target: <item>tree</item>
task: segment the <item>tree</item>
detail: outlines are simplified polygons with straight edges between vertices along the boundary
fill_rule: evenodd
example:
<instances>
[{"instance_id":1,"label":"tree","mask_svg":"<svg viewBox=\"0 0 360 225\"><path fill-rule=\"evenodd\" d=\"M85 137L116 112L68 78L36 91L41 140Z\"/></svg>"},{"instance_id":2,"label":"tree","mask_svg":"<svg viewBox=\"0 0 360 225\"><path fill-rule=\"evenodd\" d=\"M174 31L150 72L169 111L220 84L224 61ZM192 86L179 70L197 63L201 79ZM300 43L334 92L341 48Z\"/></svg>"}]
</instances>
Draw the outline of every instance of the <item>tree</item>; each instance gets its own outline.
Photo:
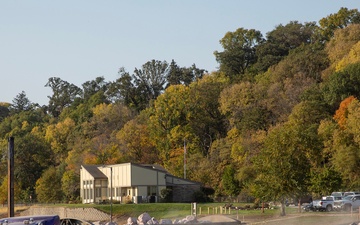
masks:
<instances>
[{"instance_id":1,"label":"tree","mask_svg":"<svg viewBox=\"0 0 360 225\"><path fill-rule=\"evenodd\" d=\"M67 170L69 171L65 171L62 177L61 182L61 187L67 201L74 201L78 199L79 199L80 193L80 183L79 174L72 170Z\"/></svg>"},{"instance_id":2,"label":"tree","mask_svg":"<svg viewBox=\"0 0 360 225\"><path fill-rule=\"evenodd\" d=\"M14 113L18 113L22 111L27 111L33 109L35 105L28 99L25 92L23 91L20 93L13 99L12 104L10 107L11 112Z\"/></svg>"},{"instance_id":3,"label":"tree","mask_svg":"<svg viewBox=\"0 0 360 225\"><path fill-rule=\"evenodd\" d=\"M71 105L75 100L75 99L80 98L82 94L82 90L80 88L73 84L68 83L68 82L63 80L58 77L50 77L45 87L49 87L51 88L53 93L52 96L48 96L49 100L49 110L51 114L55 117L58 117L61 113L63 109Z\"/></svg>"},{"instance_id":4,"label":"tree","mask_svg":"<svg viewBox=\"0 0 360 225\"><path fill-rule=\"evenodd\" d=\"M70 147L74 140L74 133L73 135L75 124L73 120L69 118L66 118L65 120L53 125L50 125L47 127L45 137L47 141L51 146L52 151L54 152L57 165L59 165L62 161L66 159L68 152L70 149Z\"/></svg>"},{"instance_id":5,"label":"tree","mask_svg":"<svg viewBox=\"0 0 360 225\"><path fill-rule=\"evenodd\" d=\"M359 9L352 9L350 10L344 7L341 7L341 8L337 13L333 14L321 19L319 22L321 29L321 33L325 40L329 40L333 35L334 31L339 28L342 29L346 27L350 24L360 23L360 14L358 10Z\"/></svg>"},{"instance_id":6,"label":"tree","mask_svg":"<svg viewBox=\"0 0 360 225\"><path fill-rule=\"evenodd\" d=\"M222 176L222 182L224 189L224 191L227 195L232 196L237 196L240 192L241 188L240 187L239 181L235 179L235 169L230 165L228 166L226 166L224 172Z\"/></svg>"},{"instance_id":7,"label":"tree","mask_svg":"<svg viewBox=\"0 0 360 225\"><path fill-rule=\"evenodd\" d=\"M159 158L164 164L165 168L169 169L170 172L179 173L179 171L173 171L168 168L172 166L170 162L171 158L178 158L183 155L178 152L175 155L175 151L182 151L184 139L185 138L189 141L191 135L191 131L187 131L187 109L189 98L189 87L178 85L173 85L166 89L167 90L154 101L154 106L148 109L149 117L149 129L157 149L159 152Z\"/></svg>"},{"instance_id":8,"label":"tree","mask_svg":"<svg viewBox=\"0 0 360 225\"><path fill-rule=\"evenodd\" d=\"M82 84L83 90L83 99L86 100L90 99L93 95L99 92L106 93L109 84L106 82L104 77L98 77L94 79L96 80L88 81Z\"/></svg>"},{"instance_id":9,"label":"tree","mask_svg":"<svg viewBox=\"0 0 360 225\"><path fill-rule=\"evenodd\" d=\"M297 21L292 21L285 25L278 25L275 29L271 31L266 34L266 41L262 42L258 45L256 49L256 53L258 60L252 69L258 72L265 72L270 66L275 65L288 55L291 50L295 49L303 44L308 44L312 43L312 37L317 27L316 26L315 22L308 23L302 24Z\"/></svg>"},{"instance_id":10,"label":"tree","mask_svg":"<svg viewBox=\"0 0 360 225\"><path fill-rule=\"evenodd\" d=\"M141 90L142 100L143 98L146 102L143 103L147 104L143 107L147 107L150 101L150 100L154 100L162 93L165 88L166 84L166 76L168 72L168 63L165 61L162 62L157 60L151 60L144 64L141 69L135 68L134 73L134 82L137 88Z\"/></svg>"},{"instance_id":11,"label":"tree","mask_svg":"<svg viewBox=\"0 0 360 225\"><path fill-rule=\"evenodd\" d=\"M10 112L9 107L10 104L6 103L1 103L0 101L0 122L3 121L4 118L8 116Z\"/></svg>"},{"instance_id":12,"label":"tree","mask_svg":"<svg viewBox=\"0 0 360 225\"><path fill-rule=\"evenodd\" d=\"M345 68L348 65L344 61L354 49L356 45L360 40L360 24L353 24L343 29L339 29L334 32L334 37L330 39L327 43L325 49L331 64L330 64L329 68L326 68L322 75L323 79L326 80L333 72L337 72Z\"/></svg>"},{"instance_id":13,"label":"tree","mask_svg":"<svg viewBox=\"0 0 360 225\"><path fill-rule=\"evenodd\" d=\"M360 94L360 61L359 63L351 64L346 67L342 70L334 73L329 76L327 80L323 83L321 87L324 97L325 102L330 106L333 112L334 112L339 105L341 101L348 97L352 95L357 98L360 97L359 92Z\"/></svg>"},{"instance_id":14,"label":"tree","mask_svg":"<svg viewBox=\"0 0 360 225\"><path fill-rule=\"evenodd\" d=\"M204 73L208 72L206 70L197 68L195 64L194 64L189 68L184 67L180 68L173 59L169 65L169 69L166 78L167 80L167 84L166 88L170 86L171 85L179 85L177 84L189 85L194 81L203 77Z\"/></svg>"},{"instance_id":15,"label":"tree","mask_svg":"<svg viewBox=\"0 0 360 225\"><path fill-rule=\"evenodd\" d=\"M138 163L146 163L148 164L159 163L158 151L157 150L154 142L150 136L150 132L148 127L146 123L142 117L144 117L145 113L142 113L136 118L127 122L122 129L118 132L116 136L119 141L120 151L123 152L123 155L127 162L128 161Z\"/></svg>"},{"instance_id":16,"label":"tree","mask_svg":"<svg viewBox=\"0 0 360 225\"><path fill-rule=\"evenodd\" d=\"M34 128L31 132L17 137L16 142L15 160L16 166L14 172L19 188L24 191L27 190L27 196L35 193L35 185L36 181L40 178L44 170L53 164L52 159L54 158L54 154L52 153L50 148L47 144L44 139L37 130L39 128Z\"/></svg>"},{"instance_id":17,"label":"tree","mask_svg":"<svg viewBox=\"0 0 360 225\"><path fill-rule=\"evenodd\" d=\"M331 153L332 158L330 159L335 171L341 174L343 185L350 189L354 188L358 188L360 186L358 170L360 169L360 151L359 153L360 141L359 135L360 130L360 126L358 125L360 120L360 104L358 100L352 98L348 98L343 101L339 110L335 117L341 125L336 129L334 130L332 138ZM341 117L338 115L342 115Z\"/></svg>"},{"instance_id":18,"label":"tree","mask_svg":"<svg viewBox=\"0 0 360 225\"><path fill-rule=\"evenodd\" d=\"M220 106L221 113L227 116L231 126L243 131L248 130L266 129L268 125L268 119L270 112L266 110L266 106L261 103L261 99L259 97L259 90L257 90L257 85L249 82L242 82L228 87L223 89L221 93L219 98Z\"/></svg>"},{"instance_id":19,"label":"tree","mask_svg":"<svg viewBox=\"0 0 360 225\"><path fill-rule=\"evenodd\" d=\"M216 138L225 137L226 135L228 124L227 120L224 114L219 110L220 104L218 100L222 91L229 83L229 79L213 72L212 74L206 75L191 84L190 86L186 110L187 108L188 115L186 119L194 134L200 139L201 151L204 156L208 154L212 141Z\"/></svg>"},{"instance_id":20,"label":"tree","mask_svg":"<svg viewBox=\"0 0 360 225\"><path fill-rule=\"evenodd\" d=\"M234 78L238 77L242 78L247 69L257 61L256 52L256 46L264 41L261 32L253 29L248 30L243 28L239 28L234 32L227 32L220 42L224 50L221 52L215 51L214 54L218 63L220 64L220 71L225 73L227 77Z\"/></svg>"},{"instance_id":21,"label":"tree","mask_svg":"<svg viewBox=\"0 0 360 225\"><path fill-rule=\"evenodd\" d=\"M133 118L132 112L125 106L121 103L115 103L113 104L101 104L93 108L93 117L89 121L82 124L83 135L88 139L85 144L86 152L84 158L87 163L96 164L101 164L122 162L122 156L118 144L116 140L116 135L123 127L127 122Z\"/></svg>"},{"instance_id":22,"label":"tree","mask_svg":"<svg viewBox=\"0 0 360 225\"><path fill-rule=\"evenodd\" d=\"M287 122L280 124L269 130L268 134L264 141L264 145L259 154L254 157L254 165L257 175L250 187L255 195L261 199L266 200L277 200L281 202L282 206L282 215L285 215L285 198L295 196L300 197L309 192L309 181L311 177L312 168L316 168L320 163L322 143L318 136L318 123L329 115L324 112L323 105L319 105L316 101L304 101L295 106L292 111ZM257 189L260 188L261 192Z\"/></svg>"},{"instance_id":23,"label":"tree","mask_svg":"<svg viewBox=\"0 0 360 225\"><path fill-rule=\"evenodd\" d=\"M64 195L61 188L61 176L62 178L60 171L58 170L54 167L49 167L43 174L36 182L36 190L37 200L42 203L57 203L62 201L63 199L63 195Z\"/></svg>"}]
</instances>

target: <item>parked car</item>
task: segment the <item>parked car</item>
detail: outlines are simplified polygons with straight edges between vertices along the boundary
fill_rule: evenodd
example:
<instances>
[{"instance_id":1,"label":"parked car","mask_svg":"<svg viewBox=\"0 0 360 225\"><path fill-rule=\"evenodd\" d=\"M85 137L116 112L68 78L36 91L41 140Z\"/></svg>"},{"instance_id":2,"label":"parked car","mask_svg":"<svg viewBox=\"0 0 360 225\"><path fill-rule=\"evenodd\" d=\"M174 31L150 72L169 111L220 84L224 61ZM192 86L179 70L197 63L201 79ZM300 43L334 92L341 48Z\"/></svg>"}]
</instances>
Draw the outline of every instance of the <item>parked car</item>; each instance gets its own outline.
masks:
<instances>
[{"instance_id":1,"label":"parked car","mask_svg":"<svg viewBox=\"0 0 360 225\"><path fill-rule=\"evenodd\" d=\"M332 191L331 196L338 197L343 197L344 196L344 192L333 192Z\"/></svg>"},{"instance_id":2,"label":"parked car","mask_svg":"<svg viewBox=\"0 0 360 225\"><path fill-rule=\"evenodd\" d=\"M336 200L334 202L334 210L338 211L342 210L342 206L344 205L344 201L345 202L351 201L351 198L354 196L352 195L349 195L342 197L342 199Z\"/></svg>"},{"instance_id":3,"label":"parked car","mask_svg":"<svg viewBox=\"0 0 360 225\"><path fill-rule=\"evenodd\" d=\"M0 219L0 224L4 224L11 225L11 224L16 225L22 224L33 225L40 225L38 224L45 225L60 225L60 219L58 215L34 215L30 216L26 216L14 217L4 218Z\"/></svg>"},{"instance_id":4,"label":"parked car","mask_svg":"<svg viewBox=\"0 0 360 225\"><path fill-rule=\"evenodd\" d=\"M315 200L312 202L314 210L319 211L328 211L328 212L333 210L334 206L335 197L333 196L324 196L326 197L321 197L323 198L319 200Z\"/></svg>"},{"instance_id":5,"label":"parked car","mask_svg":"<svg viewBox=\"0 0 360 225\"><path fill-rule=\"evenodd\" d=\"M350 192L344 192L344 196L353 195L360 195L360 192L348 191Z\"/></svg>"},{"instance_id":6,"label":"parked car","mask_svg":"<svg viewBox=\"0 0 360 225\"><path fill-rule=\"evenodd\" d=\"M350 211L353 209L358 209L360 206L360 194L356 195L350 195L346 197L341 201L339 206L341 210Z\"/></svg>"},{"instance_id":7,"label":"parked car","mask_svg":"<svg viewBox=\"0 0 360 225\"><path fill-rule=\"evenodd\" d=\"M312 201L311 203L307 204L302 206L302 210L306 212L313 211L315 211L313 205Z\"/></svg>"}]
</instances>

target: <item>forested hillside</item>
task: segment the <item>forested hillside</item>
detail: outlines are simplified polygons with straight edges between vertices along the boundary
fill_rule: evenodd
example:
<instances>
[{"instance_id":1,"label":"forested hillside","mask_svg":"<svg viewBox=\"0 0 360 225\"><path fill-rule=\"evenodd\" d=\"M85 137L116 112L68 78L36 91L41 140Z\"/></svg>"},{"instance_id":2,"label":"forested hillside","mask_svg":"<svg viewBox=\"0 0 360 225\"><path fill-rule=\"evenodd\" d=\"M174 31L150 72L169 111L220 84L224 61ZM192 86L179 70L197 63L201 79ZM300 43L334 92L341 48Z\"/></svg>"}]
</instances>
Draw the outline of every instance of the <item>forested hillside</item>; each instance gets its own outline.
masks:
<instances>
[{"instance_id":1,"label":"forested hillside","mask_svg":"<svg viewBox=\"0 0 360 225\"><path fill-rule=\"evenodd\" d=\"M69 202L79 198L79 172L81 164L112 164L126 162L160 164L176 176L184 177L184 143L186 147L186 178L200 182L216 191L214 196L237 196L241 194L264 200L281 200L285 197L310 193L321 195L340 190L360 190L360 12L356 9L342 9L316 22L303 23L292 21L285 25L279 25L265 35L256 30L242 28L226 33L220 41L223 51L214 51L214 56L220 65L218 70L209 72L193 65L183 67L174 62L152 60L131 72L119 69L118 80L108 81L101 77L85 82L79 87L57 77L49 78L45 85L52 90L48 105L41 106L29 100L24 92L18 94L11 103L0 103L0 134L2 156L0 166L0 202L7 201L7 149L9 136L15 137L15 196L17 201L27 202L31 198L40 202Z\"/></svg>"}]
</instances>

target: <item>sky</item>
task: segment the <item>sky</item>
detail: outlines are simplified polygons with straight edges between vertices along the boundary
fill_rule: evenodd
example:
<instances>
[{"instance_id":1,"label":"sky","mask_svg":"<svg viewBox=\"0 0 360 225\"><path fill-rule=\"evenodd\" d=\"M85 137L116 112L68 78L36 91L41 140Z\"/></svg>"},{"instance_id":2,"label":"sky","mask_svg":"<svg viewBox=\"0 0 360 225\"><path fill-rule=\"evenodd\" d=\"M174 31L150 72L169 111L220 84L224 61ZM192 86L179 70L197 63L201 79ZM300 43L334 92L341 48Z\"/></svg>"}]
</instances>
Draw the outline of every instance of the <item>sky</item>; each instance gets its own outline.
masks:
<instances>
[{"instance_id":1,"label":"sky","mask_svg":"<svg viewBox=\"0 0 360 225\"><path fill-rule=\"evenodd\" d=\"M153 59L170 62L174 60L179 67L189 67L194 64L199 68L209 71L217 70L218 66L213 52L223 50L219 42L228 31L232 32L239 28L260 30L265 38L267 32L274 30L279 24L286 25L291 21L306 22L317 22L321 19L337 12L342 7L357 10L360 6L360 0L207 0L108 0L104 1L86 0L63 0L59 1L39 0L2 0L0 4L0 102L12 102L15 97L23 91L31 102L46 105L52 92L50 88L45 86L49 78L56 77L80 87L84 82L93 80L97 77L104 77L107 82L114 81L119 77L118 72L121 67L132 74L135 68L141 68L143 64Z\"/></svg>"}]
</instances>

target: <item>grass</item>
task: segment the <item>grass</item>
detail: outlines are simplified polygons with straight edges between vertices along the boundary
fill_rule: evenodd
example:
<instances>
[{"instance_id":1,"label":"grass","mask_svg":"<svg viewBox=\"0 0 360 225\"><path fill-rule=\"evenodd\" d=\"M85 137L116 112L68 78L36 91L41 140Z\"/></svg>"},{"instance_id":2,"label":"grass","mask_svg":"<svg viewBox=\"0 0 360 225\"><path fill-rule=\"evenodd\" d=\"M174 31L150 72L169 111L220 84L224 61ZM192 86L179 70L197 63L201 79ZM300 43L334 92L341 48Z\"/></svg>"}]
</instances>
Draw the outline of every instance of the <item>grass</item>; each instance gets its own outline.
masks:
<instances>
[{"instance_id":1,"label":"grass","mask_svg":"<svg viewBox=\"0 0 360 225\"><path fill-rule=\"evenodd\" d=\"M263 212L260 210L221 210L220 207L226 203L197 203L197 217L207 216L209 214L221 214L241 221L245 221L248 224L260 224L275 225L280 224L285 225L289 224L293 225L324 224L331 225L348 224L359 221L360 215L358 212L352 214L339 212L298 212L298 207L286 207L286 216L280 217L280 208L271 209L267 209ZM181 219L191 214L191 203L143 203L141 204L113 204L112 207L113 218L120 218L125 221L128 217L133 217L137 218L141 213L148 212L150 216L159 220L164 218L169 219ZM83 204L52 204L50 205L41 205L41 207L57 207L80 208L84 208L93 207L110 214L111 209L111 205ZM24 210L28 207L24 206L25 207L15 207L15 212ZM0 213L5 214L7 211L7 207L0 207ZM233 206L244 207L245 203L234 203Z\"/></svg>"},{"instance_id":2,"label":"grass","mask_svg":"<svg viewBox=\"0 0 360 225\"><path fill-rule=\"evenodd\" d=\"M112 212L114 216L133 217L138 217L141 213L147 212L150 216L158 219L165 218L171 219L178 218L184 218L189 215L191 215L191 203L145 203L141 204L113 204L112 208ZM280 214L280 209L268 209L263 212L260 210L228 210L221 209L221 206L224 206L224 203L198 203L196 211L197 216L205 216L213 214L222 214L233 218L238 219L246 217L253 217L266 218L273 217ZM92 205L96 208L105 212L110 213L110 205ZM287 209L291 213L296 212L297 209ZM239 204L234 204L234 206L244 206L245 204L237 203Z\"/></svg>"}]
</instances>

